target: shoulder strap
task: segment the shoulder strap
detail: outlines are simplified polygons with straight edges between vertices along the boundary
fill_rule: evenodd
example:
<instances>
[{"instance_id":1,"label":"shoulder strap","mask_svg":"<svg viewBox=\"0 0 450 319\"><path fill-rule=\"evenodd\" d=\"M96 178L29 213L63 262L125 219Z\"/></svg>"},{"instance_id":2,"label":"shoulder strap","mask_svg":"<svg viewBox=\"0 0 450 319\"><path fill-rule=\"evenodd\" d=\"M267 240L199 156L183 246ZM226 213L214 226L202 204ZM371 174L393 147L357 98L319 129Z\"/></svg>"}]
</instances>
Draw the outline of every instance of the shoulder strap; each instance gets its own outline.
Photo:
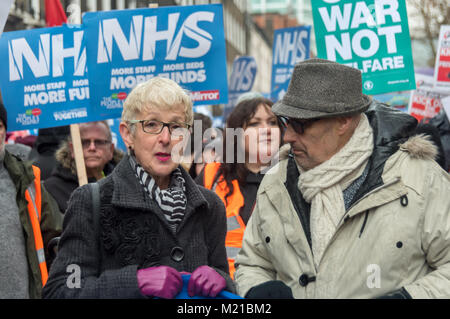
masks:
<instances>
[{"instance_id":1,"label":"shoulder strap","mask_svg":"<svg viewBox=\"0 0 450 319\"><path fill-rule=\"evenodd\" d=\"M297 213L303 228L306 238L311 248L312 246L310 227L310 205L304 200L303 196L299 190L297 186L299 177L299 173L295 163L295 159L290 155L288 160L287 171L287 176L285 186L287 189L294 207Z\"/></svg>"},{"instance_id":2,"label":"shoulder strap","mask_svg":"<svg viewBox=\"0 0 450 319\"><path fill-rule=\"evenodd\" d=\"M102 258L101 246L100 223L100 196L99 185L96 181L95 183L91 183L89 184L91 189L92 200L92 204L93 210L92 209L93 217L94 232L97 238L97 242L98 260L99 258L97 274L100 275L101 265L102 261L101 256Z\"/></svg>"}]
</instances>

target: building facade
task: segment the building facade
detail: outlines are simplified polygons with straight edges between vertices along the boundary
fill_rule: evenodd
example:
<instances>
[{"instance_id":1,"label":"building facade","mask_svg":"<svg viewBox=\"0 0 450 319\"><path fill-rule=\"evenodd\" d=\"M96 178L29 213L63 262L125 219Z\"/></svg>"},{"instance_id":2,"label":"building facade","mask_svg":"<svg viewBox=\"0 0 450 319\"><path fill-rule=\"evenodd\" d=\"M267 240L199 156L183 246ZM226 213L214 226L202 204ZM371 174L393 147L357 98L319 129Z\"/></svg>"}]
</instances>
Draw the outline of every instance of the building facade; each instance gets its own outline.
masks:
<instances>
[{"instance_id":1,"label":"building facade","mask_svg":"<svg viewBox=\"0 0 450 319\"><path fill-rule=\"evenodd\" d=\"M315 42L315 38L312 13L311 0L251 0L251 13L253 20L266 34L270 41L273 41L273 30L297 26L301 25L304 26L308 25L312 26L310 46L311 50L311 56L315 56L317 52Z\"/></svg>"}]
</instances>

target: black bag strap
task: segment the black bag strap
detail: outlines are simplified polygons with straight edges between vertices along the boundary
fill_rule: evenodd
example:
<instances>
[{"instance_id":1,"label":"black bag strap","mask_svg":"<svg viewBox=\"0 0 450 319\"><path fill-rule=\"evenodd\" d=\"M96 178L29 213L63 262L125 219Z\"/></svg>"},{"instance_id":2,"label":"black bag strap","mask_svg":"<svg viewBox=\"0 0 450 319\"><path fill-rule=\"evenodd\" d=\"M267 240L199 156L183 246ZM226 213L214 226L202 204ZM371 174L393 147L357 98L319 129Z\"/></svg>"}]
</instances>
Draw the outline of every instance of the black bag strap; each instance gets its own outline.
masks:
<instances>
[{"instance_id":1,"label":"black bag strap","mask_svg":"<svg viewBox=\"0 0 450 319\"><path fill-rule=\"evenodd\" d=\"M93 217L94 232L97 239L97 246L98 258L99 260L98 265L97 274L100 275L102 260L101 244L100 227L100 196L99 185L96 181L95 183L91 183L89 184L91 189L92 200L92 204L93 210L92 209Z\"/></svg>"},{"instance_id":2,"label":"black bag strap","mask_svg":"<svg viewBox=\"0 0 450 319\"><path fill-rule=\"evenodd\" d=\"M312 246L311 234L310 227L310 211L311 207L309 203L306 202L297 185L300 174L295 163L295 160L291 152L289 156L287 168L287 176L285 186L287 189L294 207L297 213L304 231L306 238L311 248Z\"/></svg>"}]
</instances>

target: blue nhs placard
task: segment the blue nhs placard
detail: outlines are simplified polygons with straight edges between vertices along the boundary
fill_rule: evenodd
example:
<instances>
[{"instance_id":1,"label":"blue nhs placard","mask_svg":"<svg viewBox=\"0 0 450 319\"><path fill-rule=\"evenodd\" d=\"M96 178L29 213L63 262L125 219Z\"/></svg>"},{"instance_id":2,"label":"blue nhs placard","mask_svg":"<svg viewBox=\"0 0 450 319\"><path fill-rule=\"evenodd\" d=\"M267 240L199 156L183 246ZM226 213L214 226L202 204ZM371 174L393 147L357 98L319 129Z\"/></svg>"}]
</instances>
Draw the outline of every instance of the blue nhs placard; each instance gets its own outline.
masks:
<instances>
[{"instance_id":1,"label":"blue nhs placard","mask_svg":"<svg viewBox=\"0 0 450 319\"><path fill-rule=\"evenodd\" d=\"M309 59L310 53L310 38L311 26L300 26L288 28L274 30L273 54L271 85L271 98L274 102L280 100L284 95L287 90L295 64L304 60Z\"/></svg>"},{"instance_id":2,"label":"blue nhs placard","mask_svg":"<svg viewBox=\"0 0 450 319\"><path fill-rule=\"evenodd\" d=\"M139 83L156 76L168 77L190 92L195 105L227 103L228 98L226 68L226 56L222 5L197 5L195 6L181 6L109 11L105 12L88 12L83 17L83 23L86 27L88 56L89 78L91 85L91 102L101 108L100 114L114 112L118 118L121 114L123 102L129 92Z\"/></svg>"},{"instance_id":3,"label":"blue nhs placard","mask_svg":"<svg viewBox=\"0 0 450 319\"><path fill-rule=\"evenodd\" d=\"M60 27L45 28L10 32L3 33L0 39L0 57L4 70L0 75L0 83L3 100L8 112L8 130L12 131L59 126L94 120L90 118L89 87L86 64L86 50L84 42L84 29L80 26L64 26Z\"/></svg>"},{"instance_id":4,"label":"blue nhs placard","mask_svg":"<svg viewBox=\"0 0 450 319\"><path fill-rule=\"evenodd\" d=\"M223 118L226 122L228 116L236 105L240 95L248 92L252 89L256 76L257 71L257 67L256 60L251 56L237 56L234 61L229 83L228 91L229 97L228 104L224 108Z\"/></svg>"}]
</instances>

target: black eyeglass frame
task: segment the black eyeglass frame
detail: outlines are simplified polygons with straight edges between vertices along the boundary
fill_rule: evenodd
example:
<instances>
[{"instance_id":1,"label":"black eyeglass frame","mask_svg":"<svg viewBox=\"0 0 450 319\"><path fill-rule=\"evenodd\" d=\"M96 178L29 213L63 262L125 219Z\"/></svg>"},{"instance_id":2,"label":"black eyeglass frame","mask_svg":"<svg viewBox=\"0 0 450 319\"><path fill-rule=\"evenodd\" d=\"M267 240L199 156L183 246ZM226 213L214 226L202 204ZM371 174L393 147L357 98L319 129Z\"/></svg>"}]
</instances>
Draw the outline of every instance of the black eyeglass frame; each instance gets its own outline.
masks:
<instances>
[{"instance_id":1,"label":"black eyeglass frame","mask_svg":"<svg viewBox=\"0 0 450 319\"><path fill-rule=\"evenodd\" d=\"M159 134L163 131L164 127L168 128L170 134L172 135L172 129L170 125L176 125L181 126L180 128L186 129L190 130L191 127L192 126L186 123L172 122L165 122L157 120L128 120L127 122L131 124L134 124L141 123L142 131L148 134L155 134L155 135ZM145 122L151 122L149 121L157 122L161 124L162 124L161 128L159 132L149 132L145 130L144 125Z\"/></svg>"}]
</instances>

